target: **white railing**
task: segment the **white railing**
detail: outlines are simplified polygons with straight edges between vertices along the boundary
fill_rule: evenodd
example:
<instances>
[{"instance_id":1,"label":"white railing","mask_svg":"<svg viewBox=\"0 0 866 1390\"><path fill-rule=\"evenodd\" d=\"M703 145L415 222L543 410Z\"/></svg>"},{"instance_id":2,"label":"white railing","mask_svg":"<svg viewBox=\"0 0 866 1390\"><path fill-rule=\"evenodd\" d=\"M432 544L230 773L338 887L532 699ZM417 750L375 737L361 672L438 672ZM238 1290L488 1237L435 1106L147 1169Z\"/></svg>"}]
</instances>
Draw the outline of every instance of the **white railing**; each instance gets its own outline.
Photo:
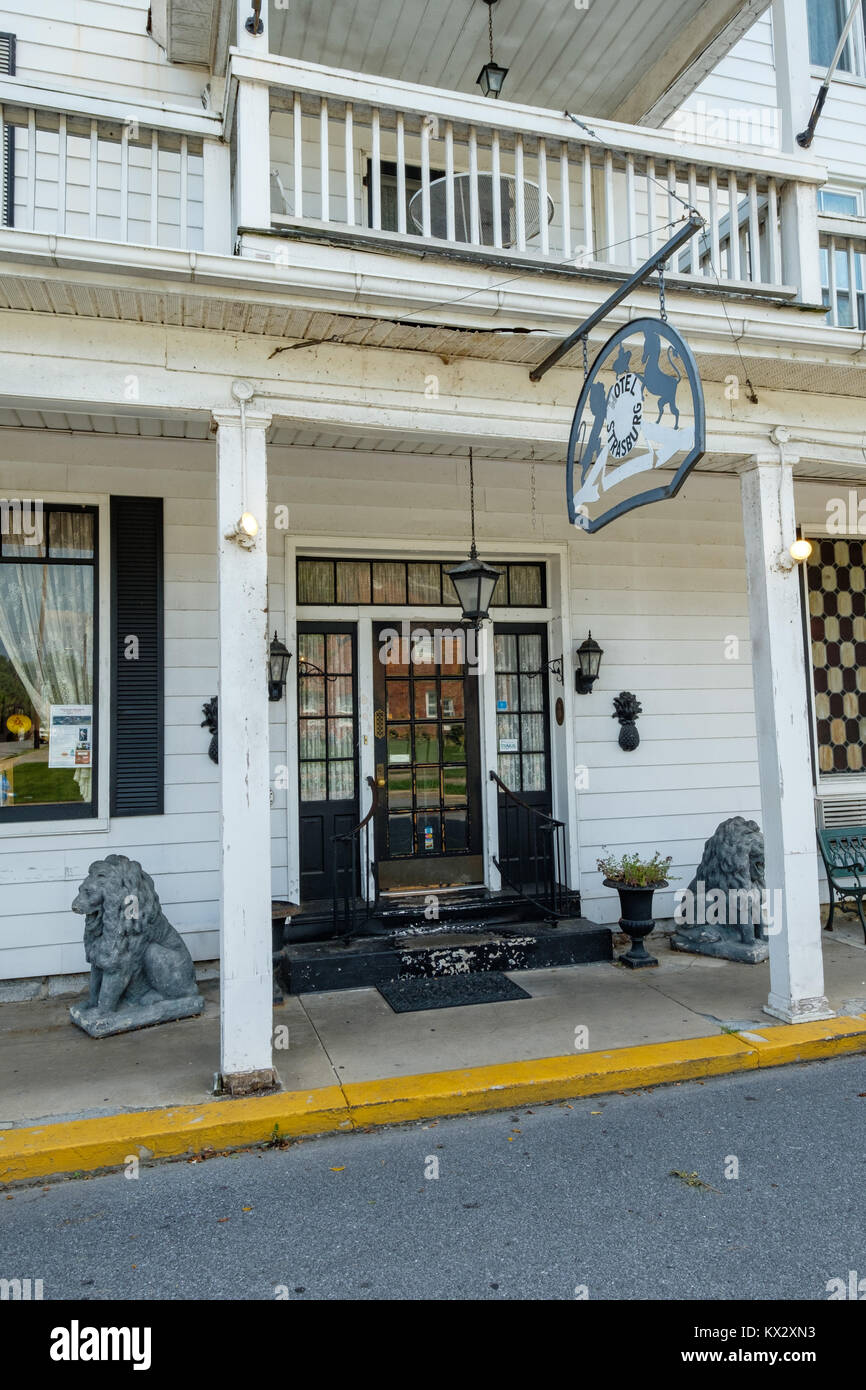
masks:
<instances>
[{"instance_id":1,"label":"white railing","mask_svg":"<svg viewBox=\"0 0 866 1390\"><path fill-rule=\"evenodd\" d=\"M562 115L323 68L282 59L250 60L235 54L231 62L235 80L266 81L270 89L270 228L339 230L354 237L411 241L460 253L568 265L634 268L661 246L692 207L704 217L705 229L679 256L671 272L763 290L801 289L798 258L807 241L789 224L800 215L804 200L786 198L792 184L809 187L812 198L821 174L792 156L766 156L748 148L689 146L669 132L587 120L583 129ZM817 291L817 239L812 290Z\"/></svg>"},{"instance_id":2,"label":"white railing","mask_svg":"<svg viewBox=\"0 0 866 1390\"><path fill-rule=\"evenodd\" d=\"M0 105L0 153L4 166L0 180L10 188L5 223L15 228L126 243L194 249L201 249L203 234L203 139L144 126L132 122L5 104Z\"/></svg>"},{"instance_id":3,"label":"white railing","mask_svg":"<svg viewBox=\"0 0 866 1390\"><path fill-rule=\"evenodd\" d=\"M866 221L860 219L860 228L845 225L856 219L844 219L820 218L819 223L822 294L824 303L828 306L827 322L834 326L866 330Z\"/></svg>"}]
</instances>

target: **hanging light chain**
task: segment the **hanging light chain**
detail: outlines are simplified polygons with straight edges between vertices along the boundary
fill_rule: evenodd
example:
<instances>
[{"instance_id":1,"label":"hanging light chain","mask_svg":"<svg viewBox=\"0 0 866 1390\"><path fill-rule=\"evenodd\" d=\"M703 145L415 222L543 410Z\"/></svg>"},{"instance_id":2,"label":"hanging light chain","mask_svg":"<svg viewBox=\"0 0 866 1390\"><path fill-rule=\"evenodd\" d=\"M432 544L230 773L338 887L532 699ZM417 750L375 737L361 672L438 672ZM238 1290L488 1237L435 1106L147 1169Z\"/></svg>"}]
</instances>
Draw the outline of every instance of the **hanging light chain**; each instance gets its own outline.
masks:
<instances>
[{"instance_id":1,"label":"hanging light chain","mask_svg":"<svg viewBox=\"0 0 866 1390\"><path fill-rule=\"evenodd\" d=\"M475 517L475 502L474 469L473 451L470 447L469 454L470 494L471 526L471 550L474 555L476 548Z\"/></svg>"},{"instance_id":2,"label":"hanging light chain","mask_svg":"<svg viewBox=\"0 0 866 1390\"><path fill-rule=\"evenodd\" d=\"M584 378L586 379L588 375L588 347L587 336L583 335L581 339L583 356L583 364Z\"/></svg>"},{"instance_id":3,"label":"hanging light chain","mask_svg":"<svg viewBox=\"0 0 866 1390\"><path fill-rule=\"evenodd\" d=\"M488 0L488 16L489 38L489 43L490 59L491 65L494 61L493 21L493 4Z\"/></svg>"},{"instance_id":4,"label":"hanging light chain","mask_svg":"<svg viewBox=\"0 0 866 1390\"><path fill-rule=\"evenodd\" d=\"M659 267L659 313L662 323L667 321L665 293L665 266L663 262Z\"/></svg>"}]
</instances>

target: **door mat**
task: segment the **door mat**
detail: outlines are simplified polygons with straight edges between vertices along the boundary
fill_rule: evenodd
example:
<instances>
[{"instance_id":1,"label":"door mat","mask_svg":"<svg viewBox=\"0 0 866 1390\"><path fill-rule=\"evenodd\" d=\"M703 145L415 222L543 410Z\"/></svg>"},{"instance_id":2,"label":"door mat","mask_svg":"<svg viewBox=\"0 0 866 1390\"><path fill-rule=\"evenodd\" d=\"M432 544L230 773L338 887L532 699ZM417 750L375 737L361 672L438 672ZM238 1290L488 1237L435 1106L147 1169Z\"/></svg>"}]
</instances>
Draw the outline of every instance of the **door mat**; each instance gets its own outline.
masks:
<instances>
[{"instance_id":1,"label":"door mat","mask_svg":"<svg viewBox=\"0 0 866 1390\"><path fill-rule=\"evenodd\" d=\"M468 974L464 973L433 978L411 978L379 983L377 989L393 1011L398 1013L455 1007L531 998L530 994L500 972L493 971Z\"/></svg>"}]
</instances>

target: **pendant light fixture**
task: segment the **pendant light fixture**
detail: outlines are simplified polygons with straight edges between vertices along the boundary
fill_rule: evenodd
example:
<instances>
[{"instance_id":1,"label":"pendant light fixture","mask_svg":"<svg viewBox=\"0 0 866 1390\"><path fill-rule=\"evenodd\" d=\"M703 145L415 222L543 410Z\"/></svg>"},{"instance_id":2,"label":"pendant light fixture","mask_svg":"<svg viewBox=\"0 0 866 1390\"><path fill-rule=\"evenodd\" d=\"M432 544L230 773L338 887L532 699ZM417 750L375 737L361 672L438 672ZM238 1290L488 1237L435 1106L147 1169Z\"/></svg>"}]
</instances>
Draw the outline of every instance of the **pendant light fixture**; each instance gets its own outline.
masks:
<instances>
[{"instance_id":1,"label":"pendant light fixture","mask_svg":"<svg viewBox=\"0 0 866 1390\"><path fill-rule=\"evenodd\" d=\"M498 98L501 92L508 70L496 64L494 57L493 24L493 6L498 0L482 0L488 7L489 53L489 62L483 66L477 81L485 97Z\"/></svg>"},{"instance_id":2,"label":"pendant light fixture","mask_svg":"<svg viewBox=\"0 0 866 1390\"><path fill-rule=\"evenodd\" d=\"M501 571L493 568L479 559L476 546L475 529L474 472L473 453L470 448L469 455L471 530L471 546L468 560L447 572L453 583L463 611L463 619L478 629L489 616L488 611Z\"/></svg>"}]
</instances>

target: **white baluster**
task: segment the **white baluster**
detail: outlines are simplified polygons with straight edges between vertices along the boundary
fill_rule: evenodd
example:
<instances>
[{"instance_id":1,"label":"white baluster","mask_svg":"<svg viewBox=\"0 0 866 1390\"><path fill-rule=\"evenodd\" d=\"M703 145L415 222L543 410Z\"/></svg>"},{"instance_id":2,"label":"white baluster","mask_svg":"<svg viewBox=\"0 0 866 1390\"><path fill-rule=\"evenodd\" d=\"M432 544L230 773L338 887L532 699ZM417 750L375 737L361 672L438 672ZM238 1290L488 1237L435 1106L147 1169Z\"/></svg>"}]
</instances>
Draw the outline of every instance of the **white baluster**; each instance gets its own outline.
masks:
<instances>
[{"instance_id":1,"label":"white baluster","mask_svg":"<svg viewBox=\"0 0 866 1390\"><path fill-rule=\"evenodd\" d=\"M97 201L98 195L98 124L94 118L90 124L90 138L89 153L90 157L89 174L89 228L90 236L95 239L98 235ZM35 178L35 139L34 142L34 157L33 172Z\"/></svg>"},{"instance_id":2,"label":"white baluster","mask_svg":"<svg viewBox=\"0 0 866 1390\"><path fill-rule=\"evenodd\" d=\"M293 99L293 194L294 216L298 219L303 219L303 114L301 97L299 93L295 93Z\"/></svg>"},{"instance_id":3,"label":"white baluster","mask_svg":"<svg viewBox=\"0 0 866 1390\"><path fill-rule=\"evenodd\" d=\"M159 241L159 223L158 219L159 197L159 141L158 132L154 129L151 133L150 199L150 233L151 245L156 246Z\"/></svg>"},{"instance_id":4,"label":"white baluster","mask_svg":"<svg viewBox=\"0 0 866 1390\"><path fill-rule=\"evenodd\" d=\"M34 109L30 109L28 113L27 130L28 155L27 160L27 178L25 188L25 227L30 230L35 230L36 168L36 113Z\"/></svg>"},{"instance_id":5,"label":"white baluster","mask_svg":"<svg viewBox=\"0 0 866 1390\"><path fill-rule=\"evenodd\" d=\"M593 211L591 154L589 146L584 146L582 153L582 190L583 212L583 233L586 256L588 260L594 259Z\"/></svg>"},{"instance_id":6,"label":"white baluster","mask_svg":"<svg viewBox=\"0 0 866 1390\"><path fill-rule=\"evenodd\" d=\"M690 240L690 269L692 274L697 275L700 269L699 258L701 238L703 234L699 231ZM695 164L688 164L688 197L690 205L693 209L697 209L697 176Z\"/></svg>"},{"instance_id":7,"label":"white baluster","mask_svg":"<svg viewBox=\"0 0 866 1390\"><path fill-rule=\"evenodd\" d=\"M397 207L397 229L400 234L405 234L407 230L406 173L405 144L405 115L401 112L396 116Z\"/></svg>"},{"instance_id":8,"label":"white baluster","mask_svg":"<svg viewBox=\"0 0 866 1390\"><path fill-rule=\"evenodd\" d=\"M612 154L610 150L605 150L604 157L604 171L603 175L604 187L606 259L608 263L615 263L617 249L614 244L616 239L614 216L614 188Z\"/></svg>"},{"instance_id":9,"label":"white baluster","mask_svg":"<svg viewBox=\"0 0 866 1390\"><path fill-rule=\"evenodd\" d=\"M655 249L655 207L656 199L655 166L653 157L648 157L646 161L646 187L647 209L647 239L648 255L652 255Z\"/></svg>"},{"instance_id":10,"label":"white baluster","mask_svg":"<svg viewBox=\"0 0 866 1390\"><path fill-rule=\"evenodd\" d=\"M421 191L422 213L422 232L425 237L431 237L430 161L430 118L425 116L421 122Z\"/></svg>"},{"instance_id":11,"label":"white baluster","mask_svg":"<svg viewBox=\"0 0 866 1390\"><path fill-rule=\"evenodd\" d=\"M523 251L526 247L525 195L524 178L524 147L522 134L516 134L515 139L515 202L517 245L518 250Z\"/></svg>"},{"instance_id":12,"label":"white baluster","mask_svg":"<svg viewBox=\"0 0 866 1390\"><path fill-rule=\"evenodd\" d=\"M469 127L469 167L470 189L470 241L473 246L481 245L478 166L477 132L473 125Z\"/></svg>"},{"instance_id":13,"label":"white baluster","mask_svg":"<svg viewBox=\"0 0 866 1390\"><path fill-rule=\"evenodd\" d=\"M748 180L749 224L749 232L751 247L751 278L753 282L761 282L761 259L760 236L757 184L755 174L750 174Z\"/></svg>"},{"instance_id":14,"label":"white baluster","mask_svg":"<svg viewBox=\"0 0 866 1390\"><path fill-rule=\"evenodd\" d=\"M179 245L184 250L188 245L188 214L189 210L188 187L188 137L184 135L181 139L180 154L180 197L179 220Z\"/></svg>"},{"instance_id":15,"label":"white baluster","mask_svg":"<svg viewBox=\"0 0 866 1390\"><path fill-rule=\"evenodd\" d=\"M570 180L567 143L563 141L560 146L560 188L562 239L562 253L563 259L570 259L572 253L571 248L571 217Z\"/></svg>"},{"instance_id":16,"label":"white baluster","mask_svg":"<svg viewBox=\"0 0 866 1390\"><path fill-rule=\"evenodd\" d=\"M709 193L710 243L709 251L711 272L720 277L721 269L720 263L719 232L718 181L717 172L714 168L709 171L708 189Z\"/></svg>"},{"instance_id":17,"label":"white baluster","mask_svg":"<svg viewBox=\"0 0 866 1390\"><path fill-rule=\"evenodd\" d=\"M851 310L851 324L855 329L858 325L856 279L856 270L854 246L853 238L847 238L847 255L849 290L849 298Z\"/></svg>"},{"instance_id":18,"label":"white baluster","mask_svg":"<svg viewBox=\"0 0 866 1390\"><path fill-rule=\"evenodd\" d=\"M381 141L380 114L378 108L373 108L372 115L372 134L371 167L370 171L372 198L372 222L374 230L381 230Z\"/></svg>"},{"instance_id":19,"label":"white baluster","mask_svg":"<svg viewBox=\"0 0 866 1390\"><path fill-rule=\"evenodd\" d=\"M329 132L328 103L326 97L320 97L320 216L322 221L327 223L330 219L329 177Z\"/></svg>"},{"instance_id":20,"label":"white baluster","mask_svg":"<svg viewBox=\"0 0 866 1390\"><path fill-rule=\"evenodd\" d=\"M836 244L835 239L832 235L829 239L828 254L829 305L832 325L838 326L839 321L837 297L836 268L835 262Z\"/></svg>"},{"instance_id":21,"label":"white baluster","mask_svg":"<svg viewBox=\"0 0 866 1390\"><path fill-rule=\"evenodd\" d=\"M352 102L347 102L345 110L344 138L345 170L346 222L348 226L355 226L354 155L353 112ZM405 205L403 209L404 225L401 230L405 231ZM398 177L399 173L399 152L398 154ZM398 151L399 149L399 129L398 131ZM402 122L402 116L397 119Z\"/></svg>"},{"instance_id":22,"label":"white baluster","mask_svg":"<svg viewBox=\"0 0 866 1390\"><path fill-rule=\"evenodd\" d=\"M628 243L624 249L624 257L625 263L631 263L636 257L636 243L637 233L634 158L632 154L626 154L626 215Z\"/></svg>"},{"instance_id":23,"label":"white baluster","mask_svg":"<svg viewBox=\"0 0 866 1390\"><path fill-rule=\"evenodd\" d=\"M667 164L667 220L669 225L666 231L666 237L672 233L673 225L677 218L676 198L677 184L676 164L670 159Z\"/></svg>"},{"instance_id":24,"label":"white baluster","mask_svg":"<svg viewBox=\"0 0 866 1390\"><path fill-rule=\"evenodd\" d=\"M548 196L548 186L546 145L545 140L539 137L537 151L538 182L539 194L539 224L541 253L545 256L549 255Z\"/></svg>"},{"instance_id":25,"label":"white baluster","mask_svg":"<svg viewBox=\"0 0 866 1390\"><path fill-rule=\"evenodd\" d=\"M741 276L740 255L740 231L738 185L735 171L731 170L728 175L729 217L729 271L731 280L739 280Z\"/></svg>"},{"instance_id":26,"label":"white baluster","mask_svg":"<svg viewBox=\"0 0 866 1390\"><path fill-rule=\"evenodd\" d=\"M778 214L778 201L776 180L771 178L768 182L768 205L767 220L769 240L769 271L770 283L776 285L781 283L781 254L779 237Z\"/></svg>"},{"instance_id":27,"label":"white baluster","mask_svg":"<svg viewBox=\"0 0 866 1390\"><path fill-rule=\"evenodd\" d=\"M57 229L59 235L65 235L67 222L67 164L68 142L67 117L64 113L59 116L58 147L58 216ZM2 141L3 137L2 126L0 126L0 148L3 148ZM125 230L122 239L127 240Z\"/></svg>"},{"instance_id":28,"label":"white baluster","mask_svg":"<svg viewBox=\"0 0 866 1390\"><path fill-rule=\"evenodd\" d=\"M446 239L452 243L456 241L455 206L454 163L454 149L453 124L449 120L445 127L446 190Z\"/></svg>"},{"instance_id":29,"label":"white baluster","mask_svg":"<svg viewBox=\"0 0 866 1390\"><path fill-rule=\"evenodd\" d=\"M492 198L493 236L494 247L501 249L503 244L502 232L501 177L500 139L498 131L493 130L491 140L491 176Z\"/></svg>"}]
</instances>

